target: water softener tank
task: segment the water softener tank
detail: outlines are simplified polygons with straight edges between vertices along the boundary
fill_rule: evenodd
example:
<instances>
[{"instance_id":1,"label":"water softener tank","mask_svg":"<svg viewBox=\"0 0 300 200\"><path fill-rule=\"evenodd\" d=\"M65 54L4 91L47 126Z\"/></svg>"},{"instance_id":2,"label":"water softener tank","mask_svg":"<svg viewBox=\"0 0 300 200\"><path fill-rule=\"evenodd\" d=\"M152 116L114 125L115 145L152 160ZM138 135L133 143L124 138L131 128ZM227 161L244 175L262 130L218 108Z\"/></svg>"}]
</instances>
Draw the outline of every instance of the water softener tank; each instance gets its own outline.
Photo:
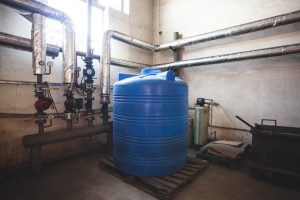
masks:
<instances>
[{"instance_id":1,"label":"water softener tank","mask_svg":"<svg viewBox=\"0 0 300 200\"><path fill-rule=\"evenodd\" d=\"M194 144L196 147L200 147L208 143L208 135L209 115L209 107L205 105L205 99L203 98L198 98L196 103L195 105L194 128Z\"/></svg>"},{"instance_id":2,"label":"water softener tank","mask_svg":"<svg viewBox=\"0 0 300 200\"><path fill-rule=\"evenodd\" d=\"M127 79L128 75L119 75L119 77L125 77L125 79L119 81L114 84L113 93L114 100L113 111L113 160L116 167L122 171L133 175L142 176L165 176L170 174L183 168L186 162L186 152L187 150L186 139L188 119L188 87L186 83L180 79L175 77L174 72L170 70L162 73L160 70L147 68L142 70L141 75L135 75Z\"/></svg>"}]
</instances>

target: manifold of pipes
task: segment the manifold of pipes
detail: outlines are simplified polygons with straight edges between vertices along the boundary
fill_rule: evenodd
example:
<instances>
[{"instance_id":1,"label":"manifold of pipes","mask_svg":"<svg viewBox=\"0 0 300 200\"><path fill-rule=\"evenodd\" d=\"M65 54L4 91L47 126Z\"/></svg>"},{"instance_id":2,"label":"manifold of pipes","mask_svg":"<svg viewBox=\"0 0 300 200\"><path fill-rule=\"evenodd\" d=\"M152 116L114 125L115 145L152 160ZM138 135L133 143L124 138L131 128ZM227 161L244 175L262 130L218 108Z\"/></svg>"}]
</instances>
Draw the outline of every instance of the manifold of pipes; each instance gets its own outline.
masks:
<instances>
[{"instance_id":1,"label":"manifold of pipes","mask_svg":"<svg viewBox=\"0 0 300 200\"><path fill-rule=\"evenodd\" d=\"M111 52L110 54L111 47L110 41L112 38L130 45L140 48L155 52L165 50L172 49L172 50L186 46L210 41L235 36L267 29L289 24L295 23L300 21L300 11L296 11L291 13L285 14L240 25L220 30L191 37L176 40L159 45L155 45L136 39L124 34L120 33L116 31L109 30L104 34L103 43L103 49L100 72L100 89L101 97L100 99L102 104L109 104L110 89L110 60ZM213 61L211 63L218 61L220 63L222 58L224 63L226 59L229 61L238 60L238 53L232 56L230 55L224 55L215 57L210 59L206 58L195 59L187 61L183 61L172 63L154 66L156 68L167 68L171 66L174 68L186 66L195 66L205 62L209 64L209 60ZM244 52L244 59L246 59L246 54L252 54L249 52ZM267 54L272 55L270 54L266 52L268 50L258 50L265 52L261 54L267 53ZM284 54L291 51L285 51L280 55L286 55ZM280 48L289 49L291 47L277 47ZM252 58L257 57L253 55ZM279 53L276 53L277 56ZM262 55L259 57L263 57Z\"/></svg>"},{"instance_id":2,"label":"manifold of pipes","mask_svg":"<svg viewBox=\"0 0 300 200\"><path fill-rule=\"evenodd\" d=\"M75 80L74 73L75 68L77 67L76 62L75 34L73 24L71 19L63 12L38 2L29 0L1 0L0 4L1 3L16 9L19 9L34 13L37 13L56 20L60 21L64 25L63 50L63 54L64 78L64 82L68 87L73 84Z\"/></svg>"}]
</instances>

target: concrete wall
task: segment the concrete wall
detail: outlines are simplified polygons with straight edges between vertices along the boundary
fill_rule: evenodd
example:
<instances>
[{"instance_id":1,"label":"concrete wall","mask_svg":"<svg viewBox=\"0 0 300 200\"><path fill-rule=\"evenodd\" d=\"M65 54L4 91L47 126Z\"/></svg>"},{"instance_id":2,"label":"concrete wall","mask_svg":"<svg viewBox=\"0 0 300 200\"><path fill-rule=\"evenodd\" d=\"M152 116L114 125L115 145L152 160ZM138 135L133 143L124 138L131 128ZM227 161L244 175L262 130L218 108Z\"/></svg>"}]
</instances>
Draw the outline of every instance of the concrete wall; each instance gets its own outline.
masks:
<instances>
[{"instance_id":1,"label":"concrete wall","mask_svg":"<svg viewBox=\"0 0 300 200\"><path fill-rule=\"evenodd\" d=\"M0 118L0 171L28 163L30 155L30 151L22 146L22 138L24 135L36 133L37 129L33 119L4 119ZM113 9L108 9L107 14L108 22L108 27L131 35L152 43L152 1L144 0L130 0L130 15L127 15ZM0 47L0 80L25 81L35 81L36 77L32 75L31 52L24 52L3 47ZM36 113L33 104L35 100L33 85L11 84L0 84L0 113ZM44 146L43 151L44 159L49 160L66 155L71 154L98 147L100 144L105 142L105 135L101 136L96 136L89 139L84 138L58 144ZM0 4L0 31L19 36L30 38L31 32L31 23L11 9ZM112 50L112 57L144 63L152 64L152 55L147 52L138 52L137 49L122 45L118 43ZM50 76L45 76L45 81L62 83L62 55L54 60L54 67ZM63 96L63 87L52 87L51 90L53 97L60 112L64 111L63 103L65 99ZM51 128L47 128L46 131L61 129L66 127L65 121L59 119L55 119ZM113 84L116 72L136 72L136 71L112 66L112 78L111 83ZM94 64L96 75L95 84L99 86L99 62L95 61ZM100 108L99 99L99 90L96 90L94 96L95 98L94 105L95 110ZM76 127L85 126L86 122L82 118ZM78 57L78 65L83 69L84 63ZM99 116L97 114L95 124L101 124ZM82 46L83 41L76 40L77 46ZM48 113L53 113L53 110L49 110ZM48 61L53 60L47 57Z\"/></svg>"},{"instance_id":2,"label":"concrete wall","mask_svg":"<svg viewBox=\"0 0 300 200\"><path fill-rule=\"evenodd\" d=\"M252 124L263 118L277 119L279 125L300 127L300 67L300 55L295 55L272 58L196 67L181 70L181 77L189 83L189 103L192 107L197 97L212 98L221 105L213 109L213 125L240 128L248 128L236 119L234 115L239 115ZM300 0L250 0L246 1L232 0L221 1L215 0L183 0L179 1L173 0L154 0L153 29L153 37L156 44L173 40L173 32L179 32L186 37L221 29L261 19L294 11L300 10ZM188 47L184 48L183 59L188 59L262 48L299 43L300 39L300 24L295 24L241 36ZM247 133L229 130L216 129L218 138L235 139L250 142L252 137ZM171 50L154 54L154 63L161 63L173 61ZM163 34L159 35L160 30Z\"/></svg>"}]
</instances>

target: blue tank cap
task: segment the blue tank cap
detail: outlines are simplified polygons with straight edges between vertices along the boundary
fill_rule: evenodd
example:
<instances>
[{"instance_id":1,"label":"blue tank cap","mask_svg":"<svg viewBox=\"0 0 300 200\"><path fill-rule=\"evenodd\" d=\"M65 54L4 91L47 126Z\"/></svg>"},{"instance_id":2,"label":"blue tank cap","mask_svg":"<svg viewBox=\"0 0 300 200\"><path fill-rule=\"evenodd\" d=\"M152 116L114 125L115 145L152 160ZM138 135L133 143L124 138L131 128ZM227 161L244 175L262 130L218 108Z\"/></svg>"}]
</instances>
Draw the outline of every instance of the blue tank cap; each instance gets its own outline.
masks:
<instances>
[{"instance_id":1,"label":"blue tank cap","mask_svg":"<svg viewBox=\"0 0 300 200\"><path fill-rule=\"evenodd\" d=\"M167 71L159 74L157 75L168 81L175 81L175 75L176 77L175 72L171 71L173 70L169 70Z\"/></svg>"},{"instance_id":2,"label":"blue tank cap","mask_svg":"<svg viewBox=\"0 0 300 200\"><path fill-rule=\"evenodd\" d=\"M159 69L145 68L141 70L141 75L151 75L149 74L153 75L161 73L161 70Z\"/></svg>"}]
</instances>

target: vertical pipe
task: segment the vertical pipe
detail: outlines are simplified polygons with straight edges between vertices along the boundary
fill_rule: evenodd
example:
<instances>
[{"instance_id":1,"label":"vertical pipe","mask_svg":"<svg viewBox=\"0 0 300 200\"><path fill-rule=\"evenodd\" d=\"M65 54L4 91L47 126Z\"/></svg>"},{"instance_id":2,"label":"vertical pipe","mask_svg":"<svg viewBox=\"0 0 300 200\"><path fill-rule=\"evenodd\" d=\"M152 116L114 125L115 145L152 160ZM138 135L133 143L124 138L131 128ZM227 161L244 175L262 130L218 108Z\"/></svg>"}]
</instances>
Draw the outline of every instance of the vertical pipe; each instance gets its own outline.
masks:
<instances>
[{"instance_id":1,"label":"vertical pipe","mask_svg":"<svg viewBox=\"0 0 300 200\"><path fill-rule=\"evenodd\" d=\"M91 45L91 28L92 4L92 0L88 0L87 3L87 45L85 62L86 64L86 70L93 70L93 61ZM85 107L87 112L88 118L87 116L88 127L89 127L93 126L93 122L94 118L92 109L93 93L93 77L91 76L86 76L85 80L85 84L87 89L87 95Z\"/></svg>"},{"instance_id":2,"label":"vertical pipe","mask_svg":"<svg viewBox=\"0 0 300 200\"><path fill-rule=\"evenodd\" d=\"M66 120L67 122L67 128L68 130L72 130L72 119L68 119Z\"/></svg>"},{"instance_id":3,"label":"vertical pipe","mask_svg":"<svg viewBox=\"0 0 300 200\"><path fill-rule=\"evenodd\" d=\"M110 43L112 35L113 34L112 31L107 31L104 33L103 40L103 44L101 61L100 76L100 101L102 104L109 103L110 99L109 100L110 90L110 63L111 51L111 47Z\"/></svg>"},{"instance_id":4,"label":"vertical pipe","mask_svg":"<svg viewBox=\"0 0 300 200\"><path fill-rule=\"evenodd\" d=\"M32 148L31 149L31 159L32 173L35 175L39 175L42 168L42 157L41 146L37 146ZM38 124L38 134L44 134L44 126L42 121L39 121Z\"/></svg>"},{"instance_id":5,"label":"vertical pipe","mask_svg":"<svg viewBox=\"0 0 300 200\"><path fill-rule=\"evenodd\" d=\"M91 53L91 23L92 7L92 0L88 0L87 3L87 43L86 56L87 58L92 56Z\"/></svg>"},{"instance_id":6,"label":"vertical pipe","mask_svg":"<svg viewBox=\"0 0 300 200\"><path fill-rule=\"evenodd\" d=\"M71 20L67 18L67 20L63 22L64 26L63 39L63 48L62 46L63 52L64 79L64 83L68 86L73 84L75 80L76 74L74 71L77 65L77 61L75 43L75 34L73 24Z\"/></svg>"},{"instance_id":7,"label":"vertical pipe","mask_svg":"<svg viewBox=\"0 0 300 200\"><path fill-rule=\"evenodd\" d=\"M36 91L36 96L40 95L37 93L43 93L42 82L43 84L43 76L46 72L46 42L45 17L40 14L34 13L32 15L32 49L33 47L32 56L32 60L33 72L37 77ZM31 159L32 173L37 176L40 172L42 167L42 159L41 146L38 146L31 149ZM38 116L36 120L38 127L38 134L44 134L44 116Z\"/></svg>"},{"instance_id":8,"label":"vertical pipe","mask_svg":"<svg viewBox=\"0 0 300 200\"><path fill-rule=\"evenodd\" d=\"M32 45L33 51L32 55L33 65L33 74L36 75L42 75L46 73L46 47L47 49L46 40L45 17L40 14L36 13L32 13Z\"/></svg>"},{"instance_id":9,"label":"vertical pipe","mask_svg":"<svg viewBox=\"0 0 300 200\"><path fill-rule=\"evenodd\" d=\"M35 76L37 76L37 84L42 84L42 76L43 75L39 74Z\"/></svg>"}]
</instances>

